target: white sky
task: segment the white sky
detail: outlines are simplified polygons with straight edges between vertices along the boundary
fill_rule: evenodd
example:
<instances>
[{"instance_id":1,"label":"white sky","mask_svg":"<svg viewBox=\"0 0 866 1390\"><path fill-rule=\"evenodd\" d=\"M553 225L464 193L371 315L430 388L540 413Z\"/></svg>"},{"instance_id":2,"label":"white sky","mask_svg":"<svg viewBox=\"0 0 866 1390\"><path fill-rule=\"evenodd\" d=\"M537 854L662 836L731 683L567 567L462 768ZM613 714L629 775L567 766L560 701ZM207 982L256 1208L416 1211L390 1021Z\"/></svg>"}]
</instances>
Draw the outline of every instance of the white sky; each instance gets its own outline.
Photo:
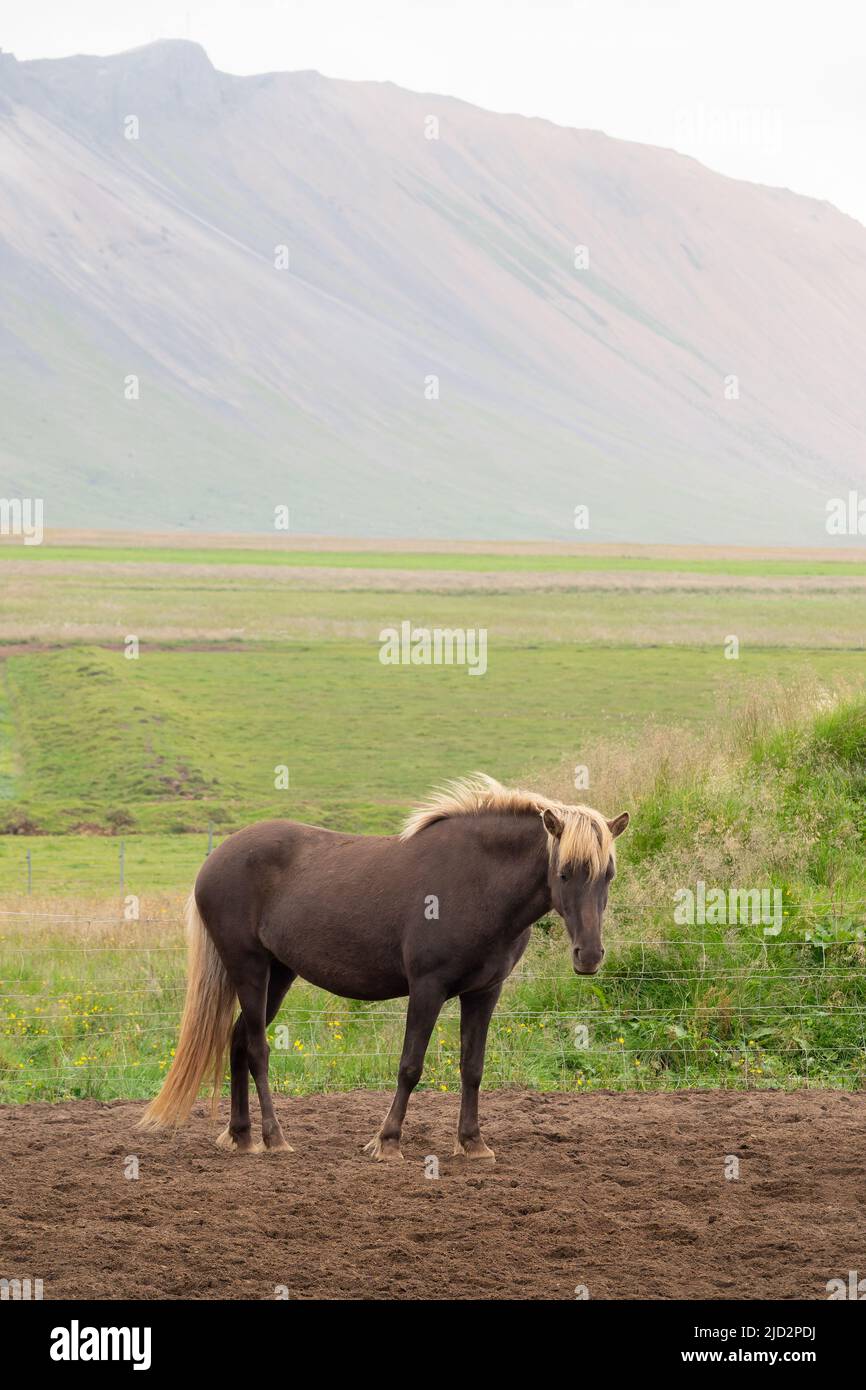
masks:
<instances>
[{"instance_id":1,"label":"white sky","mask_svg":"<svg viewBox=\"0 0 866 1390\"><path fill-rule=\"evenodd\" d=\"M633 0L212 0L206 4L183 0L4 0L0 22L0 45L21 59L86 52L108 54L162 37L189 37L203 44L217 68L237 74L313 68L333 77L390 80L409 88L458 96L493 110L520 112L647 143L672 146L729 175L784 186L828 200L866 223L866 7L858 0Z\"/></svg>"}]
</instances>

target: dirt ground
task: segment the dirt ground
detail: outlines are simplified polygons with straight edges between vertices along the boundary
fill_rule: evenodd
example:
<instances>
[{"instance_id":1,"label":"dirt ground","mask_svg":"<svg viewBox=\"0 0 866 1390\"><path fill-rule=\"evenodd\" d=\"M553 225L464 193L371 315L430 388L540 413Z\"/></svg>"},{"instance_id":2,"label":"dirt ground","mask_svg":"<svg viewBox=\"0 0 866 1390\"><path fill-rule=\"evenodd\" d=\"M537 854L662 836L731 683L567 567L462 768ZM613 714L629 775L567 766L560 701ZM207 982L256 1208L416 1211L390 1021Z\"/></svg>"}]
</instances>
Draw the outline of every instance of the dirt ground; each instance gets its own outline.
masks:
<instances>
[{"instance_id":1,"label":"dirt ground","mask_svg":"<svg viewBox=\"0 0 866 1390\"><path fill-rule=\"evenodd\" d=\"M495 1165L450 1157L458 1097L422 1091L411 1102L402 1164L378 1164L359 1152L387 1109L387 1096L367 1092L282 1098L277 1107L294 1153L235 1157L215 1147L205 1105L179 1135L145 1135L133 1129L141 1104L81 1102L0 1108L0 1277L43 1278L45 1298L273 1298L281 1285L292 1299L573 1299L580 1285L595 1299L723 1298L827 1299L826 1281L866 1269L866 1095L834 1092L721 1092L553 1094L501 1091L483 1096L484 1134L496 1151ZM725 1178L727 1155L739 1158L739 1179ZM427 1155L438 1160L439 1178L425 1177ZM138 1179L126 1177L132 1155L138 1157Z\"/></svg>"}]
</instances>

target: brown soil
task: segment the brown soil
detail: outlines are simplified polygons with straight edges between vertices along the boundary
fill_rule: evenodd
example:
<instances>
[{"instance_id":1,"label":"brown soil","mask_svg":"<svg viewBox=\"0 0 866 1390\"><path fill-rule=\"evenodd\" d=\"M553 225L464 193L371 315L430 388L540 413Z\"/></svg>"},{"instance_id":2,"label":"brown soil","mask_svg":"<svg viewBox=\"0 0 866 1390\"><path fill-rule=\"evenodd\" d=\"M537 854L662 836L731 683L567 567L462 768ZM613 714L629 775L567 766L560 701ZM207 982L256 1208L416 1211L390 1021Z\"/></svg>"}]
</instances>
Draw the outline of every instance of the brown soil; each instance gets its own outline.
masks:
<instances>
[{"instance_id":1,"label":"brown soil","mask_svg":"<svg viewBox=\"0 0 866 1390\"><path fill-rule=\"evenodd\" d=\"M833 1092L763 1093L550 1094L500 1091L483 1097L486 1139L498 1150L494 1166L450 1157L457 1102L454 1094L418 1093L411 1103L402 1164L377 1164L359 1152L387 1108L385 1095L365 1092L280 1099L277 1106L296 1153L234 1157L214 1147L204 1104L180 1135L144 1135L133 1128L142 1106L129 1102L18 1106L0 1108L0 1277L43 1278L46 1298L272 1298L281 1284L292 1298L573 1299L577 1285L586 1285L592 1298L754 1298L827 1299L826 1281L866 1269L866 1095ZM725 1155L740 1157L740 1180L725 1180ZM424 1177L425 1155L439 1156L439 1180ZM139 1156L139 1180L123 1176L129 1154Z\"/></svg>"}]
</instances>

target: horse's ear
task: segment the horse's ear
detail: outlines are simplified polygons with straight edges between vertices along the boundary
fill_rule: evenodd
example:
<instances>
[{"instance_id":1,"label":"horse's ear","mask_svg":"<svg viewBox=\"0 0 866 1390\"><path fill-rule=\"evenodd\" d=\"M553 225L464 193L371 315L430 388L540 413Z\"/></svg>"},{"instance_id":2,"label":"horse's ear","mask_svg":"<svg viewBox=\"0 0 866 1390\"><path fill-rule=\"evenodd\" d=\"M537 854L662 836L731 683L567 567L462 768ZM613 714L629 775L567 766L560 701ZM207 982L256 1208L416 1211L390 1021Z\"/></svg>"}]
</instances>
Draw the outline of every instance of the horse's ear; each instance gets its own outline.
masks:
<instances>
[{"instance_id":1,"label":"horse's ear","mask_svg":"<svg viewBox=\"0 0 866 1390\"><path fill-rule=\"evenodd\" d=\"M542 820L545 828L551 836L557 839L561 837L564 827L563 822L552 809L546 807L542 813Z\"/></svg>"},{"instance_id":2,"label":"horse's ear","mask_svg":"<svg viewBox=\"0 0 866 1390\"><path fill-rule=\"evenodd\" d=\"M630 816L628 812L623 812L614 819L608 821L608 826L613 838L616 838L624 832L630 821Z\"/></svg>"}]
</instances>

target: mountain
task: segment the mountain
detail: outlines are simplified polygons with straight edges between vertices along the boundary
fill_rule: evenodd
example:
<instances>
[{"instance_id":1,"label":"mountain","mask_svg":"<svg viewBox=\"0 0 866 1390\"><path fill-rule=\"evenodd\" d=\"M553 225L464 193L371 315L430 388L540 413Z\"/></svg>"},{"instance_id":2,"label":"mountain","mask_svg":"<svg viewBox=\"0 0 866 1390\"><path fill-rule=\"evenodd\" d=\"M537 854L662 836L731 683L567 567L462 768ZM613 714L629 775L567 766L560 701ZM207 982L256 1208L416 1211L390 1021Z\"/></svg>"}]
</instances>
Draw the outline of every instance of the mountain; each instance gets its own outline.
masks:
<instances>
[{"instance_id":1,"label":"mountain","mask_svg":"<svg viewBox=\"0 0 866 1390\"><path fill-rule=\"evenodd\" d=\"M0 495L45 497L45 525L268 531L277 505L289 506L293 531L345 535L823 544L827 499L866 485L862 364L866 357L866 228L824 202L723 177L678 154L382 84L331 80L311 71L238 77L216 71L198 44L168 40L115 56L22 62L0 53ZM589 507L589 531L575 531L575 506Z\"/></svg>"}]
</instances>

